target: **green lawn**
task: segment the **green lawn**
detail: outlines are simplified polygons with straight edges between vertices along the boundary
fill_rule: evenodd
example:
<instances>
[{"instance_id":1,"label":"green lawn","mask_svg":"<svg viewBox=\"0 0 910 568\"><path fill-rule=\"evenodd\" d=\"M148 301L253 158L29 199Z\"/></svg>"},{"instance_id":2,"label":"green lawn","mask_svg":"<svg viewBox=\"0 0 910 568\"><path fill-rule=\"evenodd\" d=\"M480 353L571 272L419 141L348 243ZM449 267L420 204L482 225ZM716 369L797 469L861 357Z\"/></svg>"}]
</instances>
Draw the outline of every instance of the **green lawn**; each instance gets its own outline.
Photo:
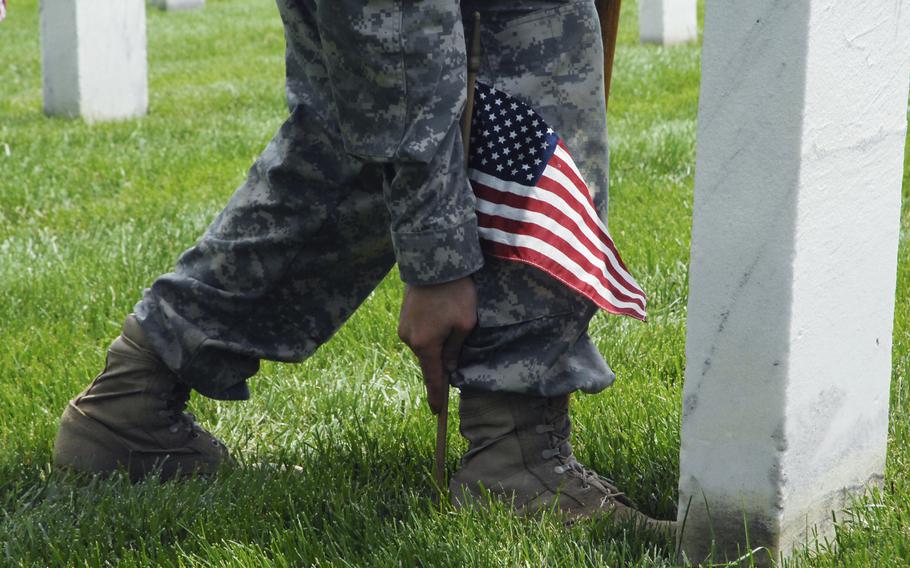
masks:
<instances>
[{"instance_id":1,"label":"green lawn","mask_svg":"<svg viewBox=\"0 0 910 568\"><path fill-rule=\"evenodd\" d=\"M501 509L467 515L434 506L430 472L435 423L424 406L418 367L394 333L402 286L393 274L337 337L303 365L265 364L247 403L220 403L194 398L192 410L248 464L263 462L303 466L299 473L250 465L212 481L131 485L121 480L76 484L51 472L50 455L58 418L66 402L98 372L106 347L144 288L196 238L242 180L250 164L283 119L283 35L273 3L248 0L210 0L202 13L149 13L150 113L142 120L90 126L76 120L49 119L42 115L37 0L13 0L9 19L0 25L0 451L0 563L9 565L390 566L672 566L673 544L596 522L565 528L553 517L521 521ZM650 514L674 516L677 491L680 399L683 376L686 284L700 54L696 46L662 49L638 45L634 1L624 7L610 119L613 154L610 227L629 264L651 296L650 324L597 316L592 333L621 380L601 396L576 398L576 440L578 457L619 482ZM905 384L910 358L910 251L902 237L895 344L891 442L886 490L838 528L836 553L824 546L794 563L809 566L910 566L910 385ZM453 469L463 447L453 424L448 466Z\"/></svg>"}]
</instances>

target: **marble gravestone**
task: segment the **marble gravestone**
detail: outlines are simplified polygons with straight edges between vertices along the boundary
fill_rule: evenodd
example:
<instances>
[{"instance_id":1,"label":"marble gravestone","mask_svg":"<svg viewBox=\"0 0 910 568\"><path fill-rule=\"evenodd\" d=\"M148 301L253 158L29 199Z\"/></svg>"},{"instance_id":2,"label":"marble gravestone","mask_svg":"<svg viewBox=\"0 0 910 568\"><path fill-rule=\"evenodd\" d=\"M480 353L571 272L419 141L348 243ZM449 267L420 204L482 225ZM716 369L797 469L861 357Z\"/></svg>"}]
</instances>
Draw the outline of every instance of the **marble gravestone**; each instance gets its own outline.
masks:
<instances>
[{"instance_id":1,"label":"marble gravestone","mask_svg":"<svg viewBox=\"0 0 910 568\"><path fill-rule=\"evenodd\" d=\"M89 121L124 119L145 115L148 105L145 0L40 0L44 109L48 115L80 116Z\"/></svg>"},{"instance_id":2,"label":"marble gravestone","mask_svg":"<svg viewBox=\"0 0 910 568\"><path fill-rule=\"evenodd\" d=\"M910 67L910 11L904 3L872 0L706 0L700 97L682 431L679 521L684 524L681 548L690 562L701 561L714 549L713 561L733 560L752 548L767 547L758 560L766 563L814 540L832 536L832 512L840 512L856 497L882 482L885 465L897 251Z\"/></svg>"},{"instance_id":3,"label":"marble gravestone","mask_svg":"<svg viewBox=\"0 0 910 568\"><path fill-rule=\"evenodd\" d=\"M170 11L176 11L200 9L204 7L205 3L205 0L152 0L152 3L161 10Z\"/></svg>"},{"instance_id":4,"label":"marble gravestone","mask_svg":"<svg viewBox=\"0 0 910 568\"><path fill-rule=\"evenodd\" d=\"M698 33L697 22L697 0L639 0L639 26L640 40L645 43L653 43L665 46L695 41Z\"/></svg>"}]
</instances>

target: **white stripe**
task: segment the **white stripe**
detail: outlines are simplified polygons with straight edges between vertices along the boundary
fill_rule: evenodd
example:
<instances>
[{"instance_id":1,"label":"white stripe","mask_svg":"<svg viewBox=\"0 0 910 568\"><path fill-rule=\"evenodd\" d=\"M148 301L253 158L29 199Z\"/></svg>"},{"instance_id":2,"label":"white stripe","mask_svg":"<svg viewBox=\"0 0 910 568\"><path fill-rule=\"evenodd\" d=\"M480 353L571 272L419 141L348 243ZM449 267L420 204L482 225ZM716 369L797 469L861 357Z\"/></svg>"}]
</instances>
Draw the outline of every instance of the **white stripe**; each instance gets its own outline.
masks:
<instances>
[{"instance_id":1,"label":"white stripe","mask_svg":"<svg viewBox=\"0 0 910 568\"><path fill-rule=\"evenodd\" d=\"M595 248L603 253L629 288L640 289L635 279L620 264L613 253L591 229L580 214L560 197L552 192L513 182L508 182L471 168L468 173L470 179L496 190L539 200L547 203L560 211L575 222L578 228ZM570 180L555 168L546 167L545 173L550 172L552 181L563 186L567 184L574 187ZM610 235L595 214L594 219L605 234Z\"/></svg>"},{"instance_id":2,"label":"white stripe","mask_svg":"<svg viewBox=\"0 0 910 568\"><path fill-rule=\"evenodd\" d=\"M557 145L556 149L554 153L559 158L568 165L575 175L581 180L585 179L578 168L570 154L566 150L561 147ZM588 182L584 182L585 184ZM589 192L590 195L590 189Z\"/></svg>"},{"instance_id":3,"label":"white stripe","mask_svg":"<svg viewBox=\"0 0 910 568\"><path fill-rule=\"evenodd\" d=\"M596 224L599 229L612 240L606 228L595 211L589 198L579 199L578 194L580 190L563 172L556 168L548 165L544 171L544 176L570 191L582 205L588 215ZM611 264L616 268L622 278L635 286L640 288L632 275L625 270L610 248L603 244L601 240L595 236L588 225L579 227L588 234L590 239L596 244L609 259ZM545 190L540 190L530 196L535 197L540 193L545 193ZM567 215L569 211L560 210Z\"/></svg>"},{"instance_id":4,"label":"white stripe","mask_svg":"<svg viewBox=\"0 0 910 568\"><path fill-rule=\"evenodd\" d=\"M594 209L590 191L576 167L570 156L563 150L557 146L554 156L566 164L576 175L583 185L582 187L578 187L567 175L557 168L548 163L543 175L549 178L567 188L576 200L583 205L585 210L591 218L595 220L599 228L606 233L607 231L602 222L599 216Z\"/></svg>"},{"instance_id":5,"label":"white stripe","mask_svg":"<svg viewBox=\"0 0 910 568\"><path fill-rule=\"evenodd\" d=\"M560 238L575 251L583 256L592 264L597 267L602 275L601 282L605 284L608 282L620 291L633 298L640 298L644 303L645 297L641 290L628 287L628 283L617 281L605 266L605 259L599 258L580 242L573 232L557 222L547 215L525 209L515 208L507 205L497 204L478 198L476 202L478 211L484 213L522 222L529 222L539 226Z\"/></svg>"},{"instance_id":6,"label":"white stripe","mask_svg":"<svg viewBox=\"0 0 910 568\"><path fill-rule=\"evenodd\" d=\"M494 228L480 227L480 234L484 239L513 246L528 248L536 251L553 260L562 267L572 273L574 277L592 287L605 302L616 307L629 309L645 317L645 311L636 304L623 301L616 298L609 289L604 288L600 281L579 266L559 250L548 243L530 235L519 235L502 231Z\"/></svg>"}]
</instances>

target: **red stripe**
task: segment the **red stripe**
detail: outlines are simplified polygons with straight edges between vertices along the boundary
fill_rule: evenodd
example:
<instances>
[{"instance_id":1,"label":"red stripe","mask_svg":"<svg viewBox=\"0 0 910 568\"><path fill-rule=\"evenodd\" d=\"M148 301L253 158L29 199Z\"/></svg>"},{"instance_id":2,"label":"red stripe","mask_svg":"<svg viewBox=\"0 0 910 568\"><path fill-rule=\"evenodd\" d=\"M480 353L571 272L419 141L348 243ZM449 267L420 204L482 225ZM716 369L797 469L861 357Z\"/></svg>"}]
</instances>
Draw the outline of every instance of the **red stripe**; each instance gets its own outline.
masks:
<instances>
[{"instance_id":1,"label":"red stripe","mask_svg":"<svg viewBox=\"0 0 910 568\"><path fill-rule=\"evenodd\" d=\"M553 187L561 189L564 193L559 194L568 202L570 206L582 216L588 226L610 249L616 257L616 260L625 272L629 272L612 240L597 220L591 218L591 213L579 202L577 197L567 190L558 182L547 177L542 177L536 184L541 187L553 191ZM559 170L564 175L581 191L593 211L594 209L594 201L591 197L591 191L582 179L578 177L569 165L561 158L554 153L549 165ZM565 146L559 145L567 153Z\"/></svg>"},{"instance_id":2,"label":"red stripe","mask_svg":"<svg viewBox=\"0 0 910 568\"><path fill-rule=\"evenodd\" d=\"M507 192L497 190L472 180L472 186L477 197L496 204L505 205L519 209L532 211L547 216L573 233L592 255L602 260L609 273L621 284L632 292L645 296L644 292L633 282L631 282L619 272L607 256L600 250L585 236L575 229L575 222L557 208L547 202ZM600 236L608 247L618 256L613 246L609 236L601 232ZM522 233L524 231L518 230L510 232ZM560 242L565 242L560 237Z\"/></svg>"},{"instance_id":3,"label":"red stripe","mask_svg":"<svg viewBox=\"0 0 910 568\"><path fill-rule=\"evenodd\" d=\"M641 312L628 308L617 307L601 296L588 285L575 279L566 269L548 257L532 249L524 247L517 247L489 240L482 240L482 246L485 252L491 256L508 260L513 260L534 266L546 272L570 288L589 298L599 307L610 313L629 316L646 322L646 318Z\"/></svg>"},{"instance_id":4,"label":"red stripe","mask_svg":"<svg viewBox=\"0 0 910 568\"><path fill-rule=\"evenodd\" d=\"M594 201L591 197L591 192L584 180L577 176L571 166L553 152L549 165L554 167L564 174L575 186L581 190L592 210L596 212L594 205ZM607 244L616 256L616 260L625 272L629 271L619 254L611 238ZM590 227L595 230L602 240L605 232L598 222L594 222L594 227ZM567 154L572 155L560 137L558 146ZM590 214L582 215L587 222L590 218Z\"/></svg>"},{"instance_id":5,"label":"red stripe","mask_svg":"<svg viewBox=\"0 0 910 568\"><path fill-rule=\"evenodd\" d=\"M568 243L548 230L534 223L517 221L497 216L477 212L479 227L484 227L498 229L504 232L519 235L528 235L539 239L554 247L564 254L598 280L604 288L608 290L619 300L637 305L644 311L645 303L642 292L641 297L631 296L621 291L600 274L596 266L588 260ZM575 276L571 275L578 287L582 286L590 290L594 294L601 296L598 292ZM562 267L567 273L572 274L568 268ZM551 260L555 264L561 266L556 260Z\"/></svg>"}]
</instances>

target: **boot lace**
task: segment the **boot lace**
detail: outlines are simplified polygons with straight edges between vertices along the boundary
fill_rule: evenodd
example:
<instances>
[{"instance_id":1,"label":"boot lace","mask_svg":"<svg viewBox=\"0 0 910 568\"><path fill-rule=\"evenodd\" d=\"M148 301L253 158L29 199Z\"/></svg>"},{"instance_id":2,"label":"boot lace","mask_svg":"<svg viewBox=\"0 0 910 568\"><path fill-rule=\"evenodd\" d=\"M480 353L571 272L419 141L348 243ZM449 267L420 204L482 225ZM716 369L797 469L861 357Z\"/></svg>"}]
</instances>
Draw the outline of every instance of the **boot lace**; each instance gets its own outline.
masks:
<instances>
[{"instance_id":1,"label":"boot lace","mask_svg":"<svg viewBox=\"0 0 910 568\"><path fill-rule=\"evenodd\" d=\"M617 489L613 482L577 461L572 450L570 441L571 425L568 412L568 404L554 404L552 399L547 399L544 412L545 422L536 427L537 433L548 433L549 447L542 452L543 459L556 459L559 464L553 468L557 474L569 474L580 479L582 488L587 489L593 486L607 493L607 498L621 497L623 493Z\"/></svg>"},{"instance_id":2,"label":"boot lace","mask_svg":"<svg viewBox=\"0 0 910 568\"><path fill-rule=\"evenodd\" d=\"M176 387L172 391L162 394L161 397L165 402L165 408L159 411L159 416L166 419L172 423L169 429L170 433L175 434L181 431L191 434L193 438L198 438L203 429L196 423L195 416L191 413L184 411L190 398L190 388L181 386Z\"/></svg>"}]
</instances>

